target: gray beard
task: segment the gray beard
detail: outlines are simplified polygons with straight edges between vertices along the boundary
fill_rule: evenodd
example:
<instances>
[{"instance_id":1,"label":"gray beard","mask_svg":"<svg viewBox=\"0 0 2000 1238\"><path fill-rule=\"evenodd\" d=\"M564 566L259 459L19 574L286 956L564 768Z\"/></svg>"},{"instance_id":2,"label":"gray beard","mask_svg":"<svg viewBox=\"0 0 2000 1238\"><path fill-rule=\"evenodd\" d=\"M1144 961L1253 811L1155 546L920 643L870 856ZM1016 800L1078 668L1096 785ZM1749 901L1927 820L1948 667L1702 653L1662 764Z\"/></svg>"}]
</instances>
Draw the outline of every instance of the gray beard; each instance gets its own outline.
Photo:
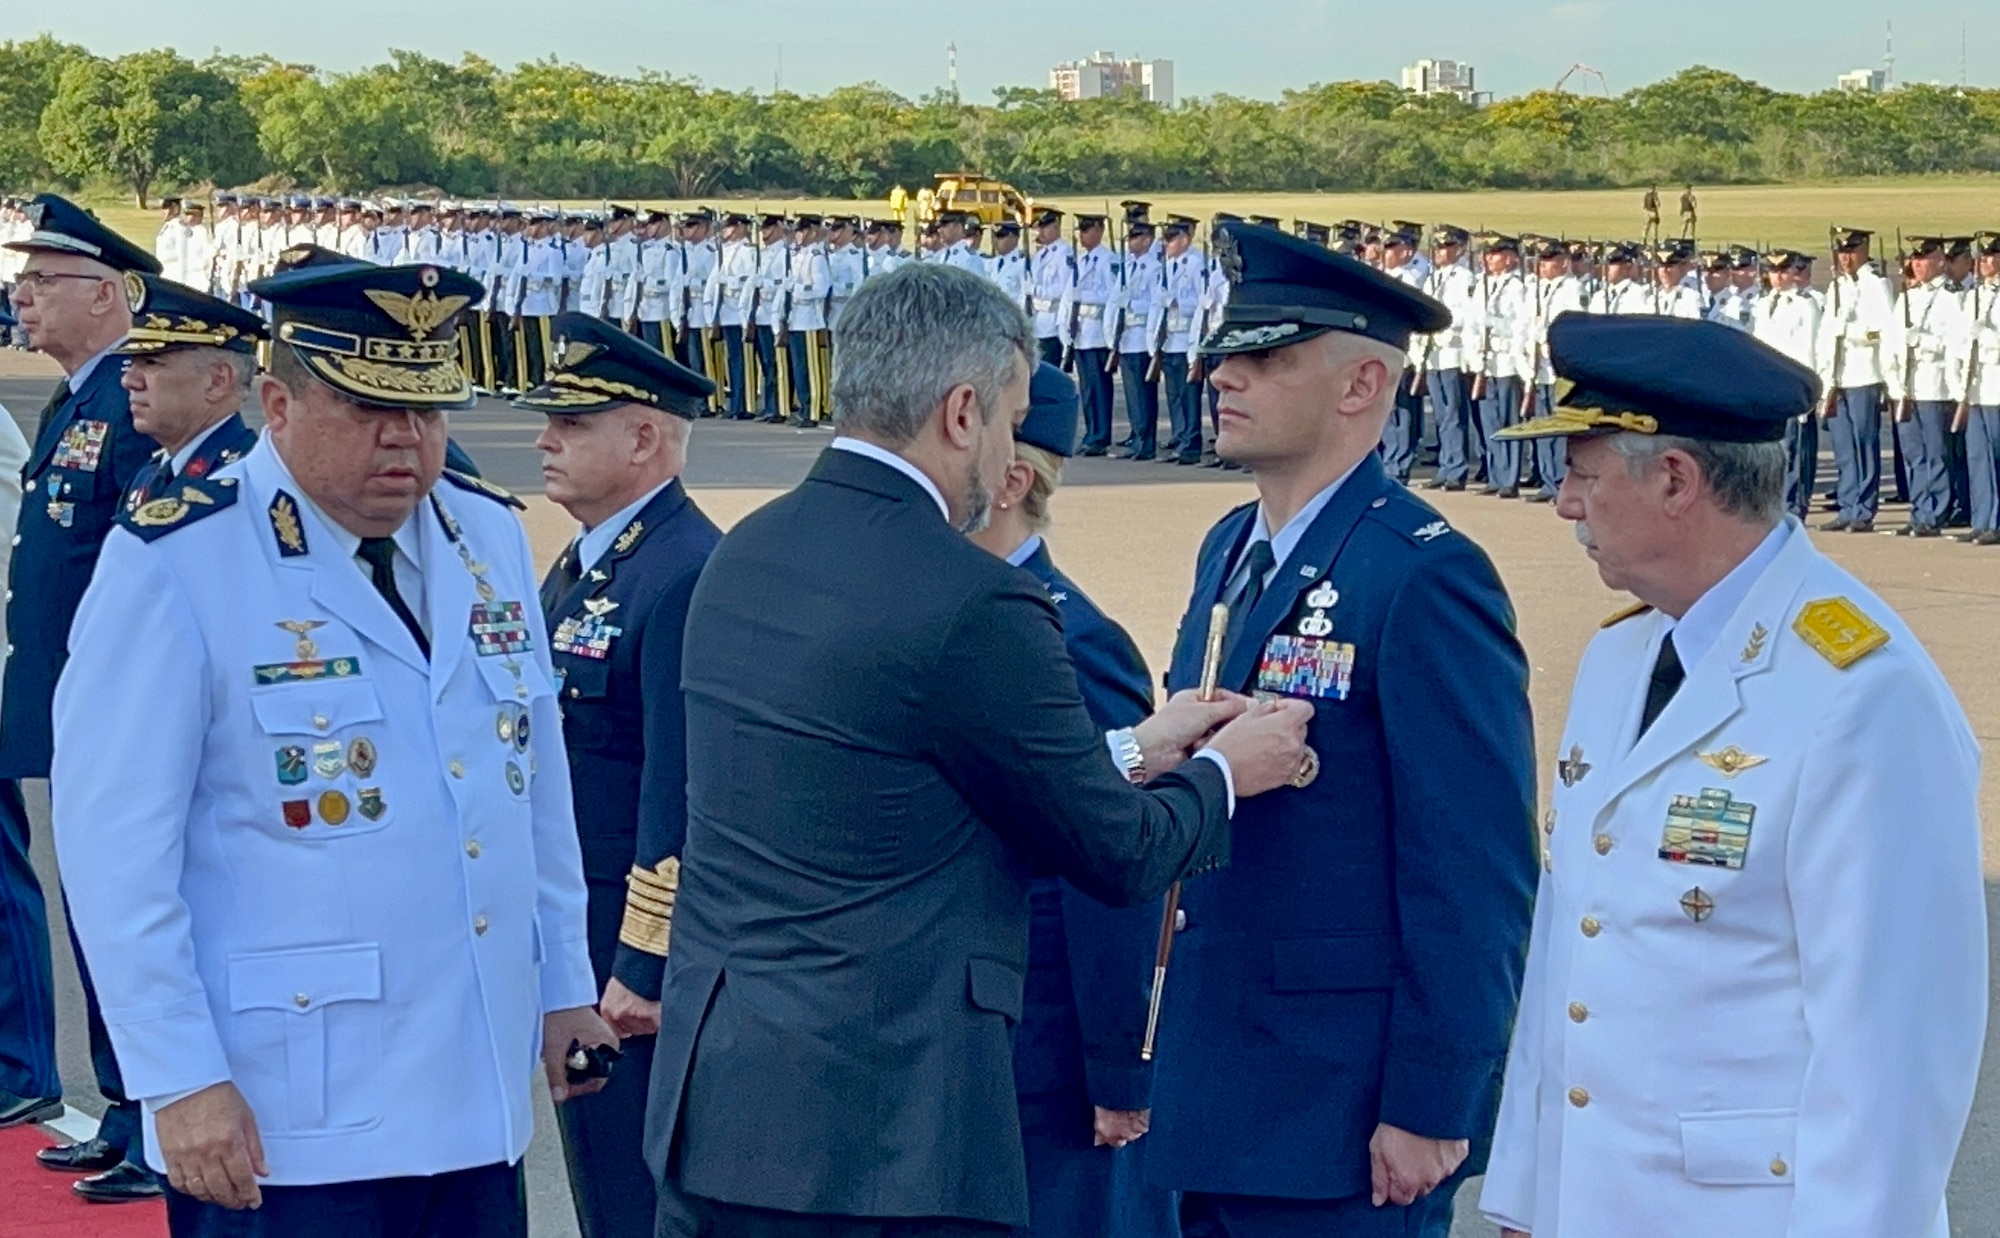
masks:
<instances>
[{"instance_id":1,"label":"gray beard","mask_svg":"<svg viewBox=\"0 0 2000 1238\"><path fill-rule=\"evenodd\" d=\"M960 532L969 535L983 531L989 525L993 495L982 480L975 462L961 495L962 506L967 514L958 527Z\"/></svg>"}]
</instances>

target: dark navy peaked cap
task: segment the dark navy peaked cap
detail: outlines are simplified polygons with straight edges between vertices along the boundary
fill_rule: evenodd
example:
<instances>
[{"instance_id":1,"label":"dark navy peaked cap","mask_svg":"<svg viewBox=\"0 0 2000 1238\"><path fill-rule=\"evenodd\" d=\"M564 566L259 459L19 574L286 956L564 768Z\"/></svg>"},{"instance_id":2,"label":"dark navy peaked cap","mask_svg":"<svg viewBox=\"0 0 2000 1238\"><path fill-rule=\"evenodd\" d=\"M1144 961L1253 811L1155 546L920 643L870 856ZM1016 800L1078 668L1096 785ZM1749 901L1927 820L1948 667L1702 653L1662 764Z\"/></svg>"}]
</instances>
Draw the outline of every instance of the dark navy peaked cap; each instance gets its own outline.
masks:
<instances>
[{"instance_id":1,"label":"dark navy peaked cap","mask_svg":"<svg viewBox=\"0 0 2000 1238\"><path fill-rule=\"evenodd\" d=\"M482 283L456 270L423 264L392 268L352 262L303 266L253 281L246 290L272 304L275 340L286 345L309 372L352 401L376 408L469 408L476 399L459 359L458 325L463 312L486 294Z\"/></svg>"},{"instance_id":2,"label":"dark navy peaked cap","mask_svg":"<svg viewBox=\"0 0 2000 1238\"><path fill-rule=\"evenodd\" d=\"M1660 316L1596 315L1570 311L1557 317L1548 328L1549 354L1561 393L1553 412L1496 432L1507 439L1581 435L1627 431L1727 442L1770 442L1782 439L1786 424L1815 408L1821 396L1816 374L1745 332L1717 323Z\"/></svg>"},{"instance_id":3,"label":"dark navy peaked cap","mask_svg":"<svg viewBox=\"0 0 2000 1238\"><path fill-rule=\"evenodd\" d=\"M1452 323L1451 313L1442 303L1366 264L1270 228L1231 221L1215 229L1214 254L1231 284L1222 324L1202 345L1203 352L1214 354L1264 350L1299 343L1332 331L1343 331L1373 339L1396 348L1406 348L1411 334L1441 331Z\"/></svg>"},{"instance_id":4,"label":"dark navy peaked cap","mask_svg":"<svg viewBox=\"0 0 2000 1238\"><path fill-rule=\"evenodd\" d=\"M601 412L629 404L651 407L692 420L706 409L708 397L716 390L714 382L672 360L641 339L593 316L565 311L549 324L555 344L544 382L512 401L515 407L549 414L574 415Z\"/></svg>"},{"instance_id":5,"label":"dark navy peaked cap","mask_svg":"<svg viewBox=\"0 0 2000 1238\"><path fill-rule=\"evenodd\" d=\"M133 315L133 327L115 352L128 356L154 354L178 348L207 346L253 355L259 342L268 336L262 317L163 277L127 272L124 279L128 303Z\"/></svg>"},{"instance_id":6,"label":"dark navy peaked cap","mask_svg":"<svg viewBox=\"0 0 2000 1238\"><path fill-rule=\"evenodd\" d=\"M5 248L21 252L67 253L89 258L121 271L133 271L153 275L161 274L162 266L156 257L123 238L87 211L59 195L42 193L29 201L24 210L32 230L28 236L6 244Z\"/></svg>"},{"instance_id":7,"label":"dark navy peaked cap","mask_svg":"<svg viewBox=\"0 0 2000 1238\"><path fill-rule=\"evenodd\" d=\"M1076 382L1057 366L1042 362L1031 376L1029 413L1014 433L1015 441L1038 447L1064 459L1075 453L1079 421L1079 397Z\"/></svg>"}]
</instances>

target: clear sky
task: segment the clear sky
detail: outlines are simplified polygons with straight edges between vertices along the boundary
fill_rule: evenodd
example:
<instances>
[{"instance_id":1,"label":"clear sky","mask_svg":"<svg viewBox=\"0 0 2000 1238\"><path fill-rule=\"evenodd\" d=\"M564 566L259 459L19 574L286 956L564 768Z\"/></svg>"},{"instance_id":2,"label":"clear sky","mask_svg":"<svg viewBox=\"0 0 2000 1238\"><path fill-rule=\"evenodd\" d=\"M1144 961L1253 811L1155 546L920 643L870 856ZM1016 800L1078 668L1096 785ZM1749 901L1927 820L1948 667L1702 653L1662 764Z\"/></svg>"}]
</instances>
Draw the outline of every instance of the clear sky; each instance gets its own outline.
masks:
<instances>
[{"instance_id":1,"label":"clear sky","mask_svg":"<svg viewBox=\"0 0 2000 1238\"><path fill-rule=\"evenodd\" d=\"M1471 61L1479 88L1507 96L1550 85L1575 62L1601 69L1615 94L1699 62L1729 70L1784 90L1822 90L1843 70L1881 66L1886 21L1893 13L1896 77L1904 81L1959 82L1963 30L1967 84L2000 87L2000 4L1990 0L1902 0L1894 5L1843 0L1488 0L1487 4L1447 0L1208 0L1161 0L1133 5L806 3L696 4L675 0L288 0L201 0L193 6L150 0L5 0L0 5L0 41L48 32L108 55L166 44L198 59L214 49L347 69L382 60L392 46L452 60L468 50L504 65L551 56L617 74L643 67L694 76L714 85L807 92L870 79L910 96L945 84L947 43L956 43L961 95L983 103L998 85L1046 86L1049 66L1103 49L1125 56L1174 60L1177 95L1226 93L1271 98L1287 87L1344 79L1397 79L1400 66L1421 56ZM1571 89L1596 89L1579 74Z\"/></svg>"}]
</instances>

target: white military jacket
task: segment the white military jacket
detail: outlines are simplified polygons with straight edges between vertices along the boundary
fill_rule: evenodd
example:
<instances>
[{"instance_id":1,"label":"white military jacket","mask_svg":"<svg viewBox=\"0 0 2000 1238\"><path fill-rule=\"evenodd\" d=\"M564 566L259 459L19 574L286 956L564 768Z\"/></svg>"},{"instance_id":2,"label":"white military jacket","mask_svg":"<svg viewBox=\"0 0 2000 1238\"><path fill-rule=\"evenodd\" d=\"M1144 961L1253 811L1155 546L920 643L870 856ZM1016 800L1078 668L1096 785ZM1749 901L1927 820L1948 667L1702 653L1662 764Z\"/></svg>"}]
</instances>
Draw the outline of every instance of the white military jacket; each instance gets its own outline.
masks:
<instances>
[{"instance_id":1,"label":"white military jacket","mask_svg":"<svg viewBox=\"0 0 2000 1238\"><path fill-rule=\"evenodd\" d=\"M1067 329L1060 315L1064 301L1069 295L1075 279L1074 254L1068 242L1059 238L1036 249L1031 259L1031 289L1028 311L1033 315L1037 339L1063 336Z\"/></svg>"},{"instance_id":2,"label":"white military jacket","mask_svg":"<svg viewBox=\"0 0 2000 1238\"><path fill-rule=\"evenodd\" d=\"M1886 280L1867 266L1854 276L1835 275L1827 288L1820 349L1839 389L1852 389L1882 384L1889 359L1881 346L1894 314L1894 299Z\"/></svg>"},{"instance_id":3,"label":"white military jacket","mask_svg":"<svg viewBox=\"0 0 2000 1238\"><path fill-rule=\"evenodd\" d=\"M1776 551L1648 732L1633 740L1667 619L1654 611L1608 623L1587 648L1575 681L1543 838L1545 860L1520 1010L1481 1208L1498 1223L1549 1238L1946 1238L1945 1189L1977 1081L1986 1017L1986 934L1978 811L1979 751L1960 706L1922 646L1884 602L1814 548L1798 521L1788 519Z\"/></svg>"},{"instance_id":4,"label":"white military jacket","mask_svg":"<svg viewBox=\"0 0 2000 1238\"><path fill-rule=\"evenodd\" d=\"M225 1079L238 1086L255 1115L275 1186L439 1173L520 1159L530 1143L543 1014L596 1002L585 937L585 889L548 649L527 540L507 506L442 481L397 537L416 550L422 581L411 607L427 619L430 662L285 468L268 438L198 489L240 493L233 505L190 503L214 514L159 520L174 526L147 542L122 526L112 532L70 638L73 657L55 698L55 840L71 907L129 1092L154 1107Z\"/></svg>"},{"instance_id":5,"label":"white military jacket","mask_svg":"<svg viewBox=\"0 0 2000 1238\"><path fill-rule=\"evenodd\" d=\"M1881 354L1887 394L1892 401L1912 400L1957 402L1965 397L1965 380L1973 332L1965 296L1941 275L1929 284L1907 286L1898 297L1887 331L1883 335Z\"/></svg>"},{"instance_id":6,"label":"white military jacket","mask_svg":"<svg viewBox=\"0 0 2000 1238\"><path fill-rule=\"evenodd\" d=\"M1973 404L1984 407L2000 406L2000 284L1981 281L1965 293L1965 305L1971 325L1972 338L1967 359L1967 399Z\"/></svg>"}]
</instances>

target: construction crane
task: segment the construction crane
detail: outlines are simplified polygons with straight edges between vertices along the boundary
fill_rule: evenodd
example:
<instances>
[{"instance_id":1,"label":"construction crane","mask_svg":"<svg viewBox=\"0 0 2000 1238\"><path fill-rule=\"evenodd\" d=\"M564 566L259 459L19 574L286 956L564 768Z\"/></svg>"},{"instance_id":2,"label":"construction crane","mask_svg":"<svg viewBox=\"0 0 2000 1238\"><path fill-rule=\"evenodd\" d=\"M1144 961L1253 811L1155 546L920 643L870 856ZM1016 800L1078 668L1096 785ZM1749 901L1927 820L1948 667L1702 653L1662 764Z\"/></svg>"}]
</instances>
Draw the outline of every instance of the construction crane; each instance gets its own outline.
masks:
<instances>
[{"instance_id":1,"label":"construction crane","mask_svg":"<svg viewBox=\"0 0 2000 1238\"><path fill-rule=\"evenodd\" d=\"M1594 67L1581 63L1575 63L1555 82L1553 89L1555 93L1562 93L1567 82L1575 75L1582 74L1590 78L1594 78L1603 94L1608 99L1611 95L1605 75Z\"/></svg>"}]
</instances>

